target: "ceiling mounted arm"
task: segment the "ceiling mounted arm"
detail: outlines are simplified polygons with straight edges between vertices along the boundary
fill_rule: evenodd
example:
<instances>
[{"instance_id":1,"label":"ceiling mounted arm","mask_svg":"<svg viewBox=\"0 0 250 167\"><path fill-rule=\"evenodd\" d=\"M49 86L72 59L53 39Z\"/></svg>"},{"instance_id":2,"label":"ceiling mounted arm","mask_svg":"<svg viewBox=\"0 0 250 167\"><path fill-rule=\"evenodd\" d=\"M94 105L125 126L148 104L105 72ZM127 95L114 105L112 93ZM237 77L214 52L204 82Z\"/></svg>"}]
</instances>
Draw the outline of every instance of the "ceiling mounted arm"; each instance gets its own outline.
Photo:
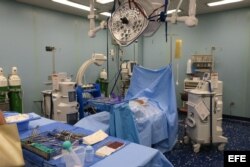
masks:
<instances>
[{"instance_id":1,"label":"ceiling mounted arm","mask_svg":"<svg viewBox=\"0 0 250 167\"><path fill-rule=\"evenodd\" d=\"M177 13L178 9L175 10L177 11L173 13L171 17L167 17L166 20L166 21L170 21L172 23L176 23L177 21L182 22L184 22L187 26L192 27L197 25L198 23L198 19L196 17L196 0L189 0L189 7L188 16L181 16L179 17ZM180 2L178 6L178 8L181 4L183 0L180 0Z\"/></svg>"},{"instance_id":2,"label":"ceiling mounted arm","mask_svg":"<svg viewBox=\"0 0 250 167\"><path fill-rule=\"evenodd\" d=\"M94 0L89 0L90 6L90 11L88 16L89 22L90 20L89 25L90 23L89 28L88 35L90 38L94 38L96 35L96 34L98 31L103 29L107 27L107 25L106 21L102 21L98 27L95 26L95 20L97 17L97 15L95 15L94 2Z\"/></svg>"}]
</instances>

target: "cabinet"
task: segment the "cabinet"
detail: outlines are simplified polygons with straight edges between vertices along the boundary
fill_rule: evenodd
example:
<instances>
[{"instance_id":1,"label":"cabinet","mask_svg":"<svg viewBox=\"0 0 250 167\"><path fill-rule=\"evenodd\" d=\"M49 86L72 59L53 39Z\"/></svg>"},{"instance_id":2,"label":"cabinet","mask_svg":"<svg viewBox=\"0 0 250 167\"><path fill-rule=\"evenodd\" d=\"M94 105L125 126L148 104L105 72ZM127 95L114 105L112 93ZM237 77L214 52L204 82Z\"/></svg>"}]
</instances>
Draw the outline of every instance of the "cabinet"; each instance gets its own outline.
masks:
<instances>
[{"instance_id":1,"label":"cabinet","mask_svg":"<svg viewBox=\"0 0 250 167\"><path fill-rule=\"evenodd\" d=\"M194 72L208 72L213 71L214 66L214 62L213 57L212 55L193 55L192 58L191 58L194 69Z\"/></svg>"}]
</instances>

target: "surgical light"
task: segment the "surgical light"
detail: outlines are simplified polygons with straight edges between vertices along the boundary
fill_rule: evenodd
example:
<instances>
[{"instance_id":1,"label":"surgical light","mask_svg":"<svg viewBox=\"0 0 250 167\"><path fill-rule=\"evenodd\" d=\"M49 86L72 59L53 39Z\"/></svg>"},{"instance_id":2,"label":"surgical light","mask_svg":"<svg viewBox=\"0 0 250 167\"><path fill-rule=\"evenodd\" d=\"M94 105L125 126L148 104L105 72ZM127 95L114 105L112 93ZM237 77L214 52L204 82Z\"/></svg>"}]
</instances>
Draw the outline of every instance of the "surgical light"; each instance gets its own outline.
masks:
<instances>
[{"instance_id":1,"label":"surgical light","mask_svg":"<svg viewBox=\"0 0 250 167\"><path fill-rule=\"evenodd\" d=\"M108 27L114 40L115 40L118 45L123 46L127 46L136 40L139 36L151 36L157 31L160 26L162 22L170 22L174 24L178 21L180 22L184 22L187 26L192 27L198 25L198 20L195 16L196 12L196 0L189 0L189 7L188 16L178 16L177 12L181 12L180 7L183 0L180 0L176 8L170 11L167 11L168 5L168 1L163 2L159 3L152 2L152 0L124 0L119 6L115 6L115 10L109 19L108 23ZM172 15L168 17L165 15L172 13Z\"/></svg>"},{"instance_id":2,"label":"surgical light","mask_svg":"<svg viewBox=\"0 0 250 167\"><path fill-rule=\"evenodd\" d=\"M51 0L54 2L69 6L80 9L88 11L90 11L90 7L76 3L66 0Z\"/></svg>"},{"instance_id":3,"label":"surgical light","mask_svg":"<svg viewBox=\"0 0 250 167\"><path fill-rule=\"evenodd\" d=\"M144 31L148 26L149 24L148 16L152 13L153 9L150 5L150 1L143 1L136 0L138 1L129 2L131 1L126 1L117 7L110 18L108 22L108 26L113 38L114 38L115 42L121 46L126 46L130 44L138 38Z\"/></svg>"},{"instance_id":4,"label":"surgical light","mask_svg":"<svg viewBox=\"0 0 250 167\"><path fill-rule=\"evenodd\" d=\"M226 4L239 2L244 0L222 0L220 1L208 3L206 4L211 7L214 6L225 5Z\"/></svg>"},{"instance_id":5,"label":"surgical light","mask_svg":"<svg viewBox=\"0 0 250 167\"><path fill-rule=\"evenodd\" d=\"M115 0L97 0L95 1L102 4L106 4L114 1Z\"/></svg>"}]
</instances>

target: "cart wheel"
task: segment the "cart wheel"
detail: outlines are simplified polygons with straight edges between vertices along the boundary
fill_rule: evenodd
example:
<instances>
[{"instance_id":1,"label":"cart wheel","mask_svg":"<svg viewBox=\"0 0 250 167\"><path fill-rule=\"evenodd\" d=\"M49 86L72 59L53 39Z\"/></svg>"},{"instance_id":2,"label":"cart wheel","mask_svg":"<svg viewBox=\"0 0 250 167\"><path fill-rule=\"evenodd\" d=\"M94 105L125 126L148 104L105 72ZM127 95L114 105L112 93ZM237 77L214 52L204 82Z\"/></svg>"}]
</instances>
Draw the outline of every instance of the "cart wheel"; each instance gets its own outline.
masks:
<instances>
[{"instance_id":1,"label":"cart wheel","mask_svg":"<svg viewBox=\"0 0 250 167\"><path fill-rule=\"evenodd\" d=\"M193 146L193 150L196 154L197 153L200 151L200 146L202 145L198 144L194 144Z\"/></svg>"},{"instance_id":2,"label":"cart wheel","mask_svg":"<svg viewBox=\"0 0 250 167\"><path fill-rule=\"evenodd\" d=\"M225 147L225 143L222 143L218 145L218 150L220 151L224 151Z\"/></svg>"},{"instance_id":3,"label":"cart wheel","mask_svg":"<svg viewBox=\"0 0 250 167\"><path fill-rule=\"evenodd\" d=\"M187 136L184 136L183 140L184 142L184 144L188 144L190 140L191 139Z\"/></svg>"}]
</instances>

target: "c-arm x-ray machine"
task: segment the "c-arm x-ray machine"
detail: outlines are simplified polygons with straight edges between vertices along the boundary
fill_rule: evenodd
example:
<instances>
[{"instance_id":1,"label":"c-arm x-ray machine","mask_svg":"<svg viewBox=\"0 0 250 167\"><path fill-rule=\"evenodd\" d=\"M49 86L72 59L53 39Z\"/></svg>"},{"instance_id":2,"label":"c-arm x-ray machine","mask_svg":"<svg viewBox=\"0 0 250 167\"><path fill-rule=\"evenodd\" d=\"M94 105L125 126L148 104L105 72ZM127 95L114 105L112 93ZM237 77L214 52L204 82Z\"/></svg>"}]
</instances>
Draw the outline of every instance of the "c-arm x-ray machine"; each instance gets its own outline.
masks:
<instances>
[{"instance_id":1,"label":"c-arm x-ray machine","mask_svg":"<svg viewBox=\"0 0 250 167\"><path fill-rule=\"evenodd\" d=\"M77 73L76 80L77 85L82 85L82 81L84 74L86 70L91 64L95 64L99 66L103 64L107 59L107 57L102 54L98 53L94 53L92 56L92 58L84 62L79 69Z\"/></svg>"},{"instance_id":2,"label":"c-arm x-ray machine","mask_svg":"<svg viewBox=\"0 0 250 167\"><path fill-rule=\"evenodd\" d=\"M78 108L79 113L79 117L80 119L84 117L84 111L83 113L85 100L83 97L84 89L83 91L83 86L82 82L84 74L89 66L92 64L98 65L98 66L102 65L106 60L107 62L107 57L102 54L96 53L95 52L92 56L92 58L84 62L79 69L77 73L76 80L77 88L76 86L77 101L79 105L79 110Z\"/></svg>"}]
</instances>

